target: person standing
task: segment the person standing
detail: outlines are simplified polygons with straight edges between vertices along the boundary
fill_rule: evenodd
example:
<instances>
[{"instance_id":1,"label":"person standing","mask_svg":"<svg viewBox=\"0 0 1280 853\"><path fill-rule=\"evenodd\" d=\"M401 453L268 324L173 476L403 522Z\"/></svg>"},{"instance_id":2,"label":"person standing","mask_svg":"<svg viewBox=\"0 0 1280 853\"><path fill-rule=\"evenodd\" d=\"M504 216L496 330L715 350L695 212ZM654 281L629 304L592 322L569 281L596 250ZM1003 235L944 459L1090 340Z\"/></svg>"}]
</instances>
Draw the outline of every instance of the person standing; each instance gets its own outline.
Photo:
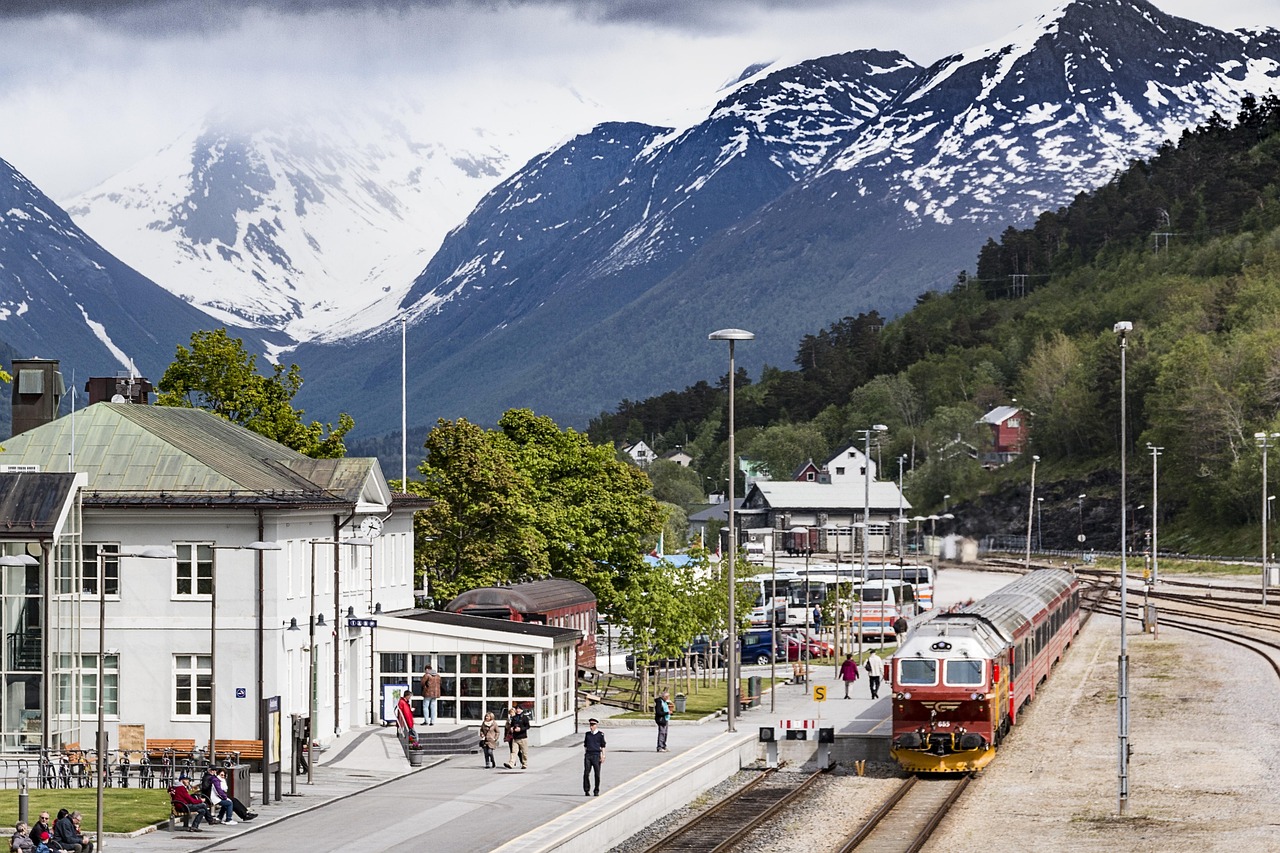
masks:
<instances>
[{"instance_id":1,"label":"person standing","mask_svg":"<svg viewBox=\"0 0 1280 853\"><path fill-rule=\"evenodd\" d=\"M865 660L864 666L868 673L869 679L870 695L873 700L877 698L883 672L883 661L873 650Z\"/></svg>"},{"instance_id":2,"label":"person standing","mask_svg":"<svg viewBox=\"0 0 1280 853\"><path fill-rule=\"evenodd\" d=\"M852 654L847 654L840 668L840 676L844 683L844 698L847 699L851 698L849 694L851 684L857 681L859 677L859 672L858 665Z\"/></svg>"},{"instance_id":3,"label":"person standing","mask_svg":"<svg viewBox=\"0 0 1280 853\"><path fill-rule=\"evenodd\" d=\"M820 635L822 631L823 620L821 606L815 605L812 612L812 620L815 633Z\"/></svg>"},{"instance_id":4,"label":"person standing","mask_svg":"<svg viewBox=\"0 0 1280 853\"><path fill-rule=\"evenodd\" d=\"M511 760L503 765L509 769L514 769L517 758L521 769L527 769L528 763L527 736L530 723L529 718L521 706L517 705L509 710L506 726L507 738L511 745Z\"/></svg>"},{"instance_id":5,"label":"person standing","mask_svg":"<svg viewBox=\"0 0 1280 853\"><path fill-rule=\"evenodd\" d=\"M896 642L899 647L902 645L909 627L908 621L904 616L899 615L892 625L896 638Z\"/></svg>"},{"instance_id":6,"label":"person standing","mask_svg":"<svg viewBox=\"0 0 1280 853\"><path fill-rule=\"evenodd\" d=\"M669 691L663 690L655 701L655 712L654 717L658 727L657 742L657 752L665 752L669 751L667 747L668 728L672 712L670 702Z\"/></svg>"},{"instance_id":7,"label":"person standing","mask_svg":"<svg viewBox=\"0 0 1280 853\"><path fill-rule=\"evenodd\" d=\"M436 705L441 692L441 680L439 675L428 662L421 680L421 694L423 698L423 704L424 724L433 726L436 718Z\"/></svg>"},{"instance_id":8,"label":"person standing","mask_svg":"<svg viewBox=\"0 0 1280 853\"><path fill-rule=\"evenodd\" d=\"M486 769L496 767L496 762L493 752L497 745L498 739L498 725L492 712L487 712L484 717L479 730L480 744L484 757Z\"/></svg>"},{"instance_id":9,"label":"person standing","mask_svg":"<svg viewBox=\"0 0 1280 853\"><path fill-rule=\"evenodd\" d=\"M606 741L604 734L597 729L599 721L592 717L589 721L589 730L584 737L584 772L583 779L584 795L600 796L600 785L601 767L604 756ZM594 792L590 784L592 772L594 775Z\"/></svg>"}]
</instances>

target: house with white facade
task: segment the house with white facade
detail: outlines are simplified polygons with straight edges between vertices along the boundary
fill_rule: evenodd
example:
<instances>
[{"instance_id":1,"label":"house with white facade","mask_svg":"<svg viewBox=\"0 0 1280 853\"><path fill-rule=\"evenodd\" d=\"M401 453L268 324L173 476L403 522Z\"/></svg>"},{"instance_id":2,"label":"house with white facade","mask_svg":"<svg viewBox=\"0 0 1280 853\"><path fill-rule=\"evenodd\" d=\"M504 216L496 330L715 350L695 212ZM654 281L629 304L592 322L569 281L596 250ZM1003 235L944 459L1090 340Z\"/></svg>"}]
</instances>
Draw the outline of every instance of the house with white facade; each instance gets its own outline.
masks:
<instances>
[{"instance_id":1,"label":"house with white facade","mask_svg":"<svg viewBox=\"0 0 1280 853\"><path fill-rule=\"evenodd\" d=\"M278 733L285 741L276 755L289 767L291 718L310 721L311 738L325 746L353 727L380 722L386 684L416 684L427 661L452 678L458 700L440 722L471 725L474 701L496 712L517 701L533 711L532 742L543 742L573 731L573 712L563 694L577 672L572 650L581 633L494 620L461 626L414 608L413 512L426 504L416 496L391 493L376 458L311 459L203 410L101 402L68 416L39 425L5 441L0 474L0 565L21 560L2 574L10 652L4 659L10 688L0 693L0 752L94 744L100 695L108 745L116 745L122 725L153 739L254 740Z\"/></svg>"}]
</instances>

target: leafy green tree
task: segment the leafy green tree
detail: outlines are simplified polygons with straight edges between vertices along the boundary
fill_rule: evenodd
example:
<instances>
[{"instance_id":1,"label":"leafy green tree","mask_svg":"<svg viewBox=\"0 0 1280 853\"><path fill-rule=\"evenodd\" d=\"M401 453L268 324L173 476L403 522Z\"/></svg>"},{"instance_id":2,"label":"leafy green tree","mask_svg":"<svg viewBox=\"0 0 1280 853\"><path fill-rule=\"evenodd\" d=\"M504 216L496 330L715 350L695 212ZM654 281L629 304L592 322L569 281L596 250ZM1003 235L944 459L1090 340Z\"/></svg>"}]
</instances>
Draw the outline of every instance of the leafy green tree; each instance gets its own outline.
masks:
<instances>
[{"instance_id":1,"label":"leafy green tree","mask_svg":"<svg viewBox=\"0 0 1280 853\"><path fill-rule=\"evenodd\" d=\"M425 441L427 456L419 468L421 479L409 483L414 492L432 500L432 505L415 516L415 561L428 578L431 595L441 603L468 589L505 582L545 577L550 571L544 541L533 524L535 509L528 499L532 487L527 477L516 468L514 448L499 434L489 432L463 419L452 421L440 419Z\"/></svg>"},{"instance_id":2,"label":"leafy green tree","mask_svg":"<svg viewBox=\"0 0 1280 853\"><path fill-rule=\"evenodd\" d=\"M811 423L798 424L779 424L768 427L751 438L749 444L738 445L742 448L742 455L760 462L773 480L787 480L799 466L811 459L821 463L826 460L829 447L820 430Z\"/></svg>"},{"instance_id":3,"label":"leafy green tree","mask_svg":"<svg viewBox=\"0 0 1280 853\"><path fill-rule=\"evenodd\" d=\"M702 476L695 470L687 468L669 460L660 459L654 461L648 468L647 473L652 485L652 493L655 500L687 508L705 503L705 494Z\"/></svg>"},{"instance_id":4,"label":"leafy green tree","mask_svg":"<svg viewBox=\"0 0 1280 853\"><path fill-rule=\"evenodd\" d=\"M191 336L191 349L178 345L174 361L159 380L157 405L205 409L312 458L338 458L345 455L344 437L354 426L354 420L346 413L339 415L339 425L302 422L303 411L293 408L291 403L303 382L298 366L274 365L270 377L257 372L256 357L248 353L241 338L230 338L225 328L212 331L198 331Z\"/></svg>"}]
</instances>

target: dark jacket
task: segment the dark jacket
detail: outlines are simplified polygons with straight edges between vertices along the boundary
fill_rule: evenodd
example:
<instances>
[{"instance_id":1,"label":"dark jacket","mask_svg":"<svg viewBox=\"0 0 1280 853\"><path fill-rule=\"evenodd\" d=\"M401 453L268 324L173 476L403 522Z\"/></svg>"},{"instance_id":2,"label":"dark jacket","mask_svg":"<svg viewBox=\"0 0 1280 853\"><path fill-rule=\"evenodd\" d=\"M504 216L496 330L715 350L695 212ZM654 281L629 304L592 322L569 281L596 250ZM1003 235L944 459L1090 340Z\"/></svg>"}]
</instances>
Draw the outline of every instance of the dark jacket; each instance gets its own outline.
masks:
<instances>
[{"instance_id":1,"label":"dark jacket","mask_svg":"<svg viewBox=\"0 0 1280 853\"><path fill-rule=\"evenodd\" d=\"M507 730L510 734L512 738L516 740L527 739L529 724L529 719L522 709L518 709L509 719L507 723Z\"/></svg>"},{"instance_id":2,"label":"dark jacket","mask_svg":"<svg viewBox=\"0 0 1280 853\"><path fill-rule=\"evenodd\" d=\"M592 731L588 730L585 734L584 741L584 747L586 755L598 755L602 754L606 746L606 741L603 731Z\"/></svg>"},{"instance_id":3,"label":"dark jacket","mask_svg":"<svg viewBox=\"0 0 1280 853\"><path fill-rule=\"evenodd\" d=\"M52 827L37 821L30 829L29 836L37 845L41 843L48 843L52 837Z\"/></svg>"},{"instance_id":4,"label":"dark jacket","mask_svg":"<svg viewBox=\"0 0 1280 853\"><path fill-rule=\"evenodd\" d=\"M53 839L59 843L64 845L83 844L84 838L72 822L70 815L68 815L55 822L53 829Z\"/></svg>"}]
</instances>

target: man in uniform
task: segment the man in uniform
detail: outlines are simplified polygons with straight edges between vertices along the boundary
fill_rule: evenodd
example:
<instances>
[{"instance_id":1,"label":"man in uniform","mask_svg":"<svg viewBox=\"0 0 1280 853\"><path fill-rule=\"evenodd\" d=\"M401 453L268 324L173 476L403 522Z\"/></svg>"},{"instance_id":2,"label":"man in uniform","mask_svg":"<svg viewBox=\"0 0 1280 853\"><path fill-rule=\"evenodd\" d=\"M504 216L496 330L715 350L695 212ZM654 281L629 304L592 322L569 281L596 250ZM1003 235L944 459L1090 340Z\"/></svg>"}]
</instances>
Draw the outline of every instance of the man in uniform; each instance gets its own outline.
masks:
<instances>
[{"instance_id":1,"label":"man in uniform","mask_svg":"<svg viewBox=\"0 0 1280 853\"><path fill-rule=\"evenodd\" d=\"M598 720L592 717L589 721L590 727L584 738L584 772L583 779L584 795L589 796L593 795L598 796L600 792L600 784L601 766L604 756L606 741L604 734L598 730ZM594 792L591 787L591 775L594 771Z\"/></svg>"}]
</instances>

